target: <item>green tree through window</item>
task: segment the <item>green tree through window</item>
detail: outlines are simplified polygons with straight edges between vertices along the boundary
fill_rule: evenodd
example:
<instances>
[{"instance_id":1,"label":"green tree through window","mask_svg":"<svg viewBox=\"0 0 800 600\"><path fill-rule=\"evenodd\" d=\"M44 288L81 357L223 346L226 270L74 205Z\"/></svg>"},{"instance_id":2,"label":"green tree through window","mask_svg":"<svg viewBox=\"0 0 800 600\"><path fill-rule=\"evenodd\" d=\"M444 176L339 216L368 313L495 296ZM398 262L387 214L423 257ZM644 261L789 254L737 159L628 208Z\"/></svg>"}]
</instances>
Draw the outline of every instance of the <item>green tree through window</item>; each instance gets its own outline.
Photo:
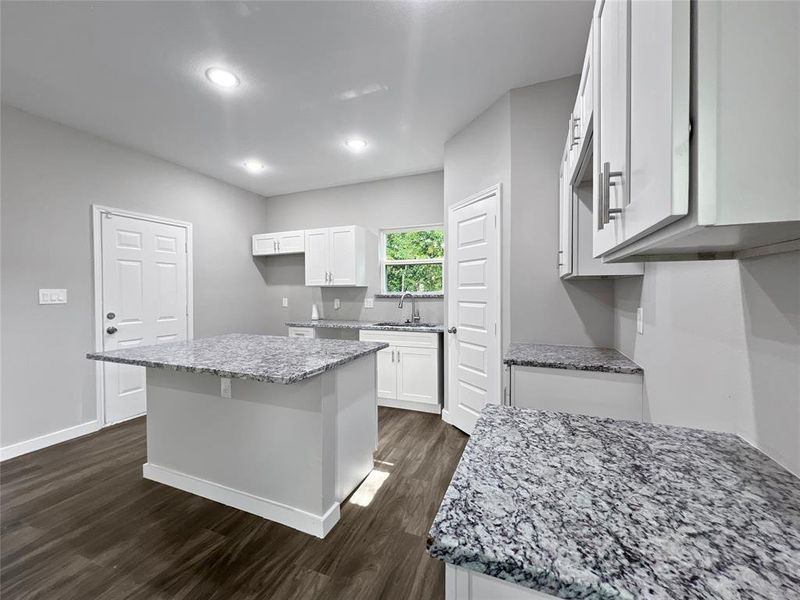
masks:
<instances>
[{"instance_id":1,"label":"green tree through window","mask_svg":"<svg viewBox=\"0 0 800 600\"><path fill-rule=\"evenodd\" d=\"M442 292L443 286L444 235L441 228L418 229L384 232L384 267L383 272L385 292Z\"/></svg>"}]
</instances>

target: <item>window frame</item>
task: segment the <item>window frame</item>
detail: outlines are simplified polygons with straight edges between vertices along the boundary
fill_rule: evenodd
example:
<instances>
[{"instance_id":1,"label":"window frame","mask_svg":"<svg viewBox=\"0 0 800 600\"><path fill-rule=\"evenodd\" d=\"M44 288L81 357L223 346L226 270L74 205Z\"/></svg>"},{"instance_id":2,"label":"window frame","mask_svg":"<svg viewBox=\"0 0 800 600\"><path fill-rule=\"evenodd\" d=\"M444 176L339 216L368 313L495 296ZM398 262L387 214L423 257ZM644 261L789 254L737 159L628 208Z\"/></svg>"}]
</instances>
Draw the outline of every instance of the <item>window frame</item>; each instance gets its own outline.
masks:
<instances>
[{"instance_id":1,"label":"window frame","mask_svg":"<svg viewBox=\"0 0 800 600\"><path fill-rule=\"evenodd\" d=\"M418 294L443 294L444 282L444 265L445 261L446 243L443 249L443 254L441 258L415 259L405 260L387 259L386 252L387 234L422 231L438 230L444 232L444 223L434 223L415 226L389 227L380 229L379 259L381 282L381 294L401 294L405 293ZM434 291L418 292L411 291L407 292L395 292L387 290L387 277L386 266L409 265L415 265L417 264L437 264L442 266L442 289Z\"/></svg>"}]
</instances>

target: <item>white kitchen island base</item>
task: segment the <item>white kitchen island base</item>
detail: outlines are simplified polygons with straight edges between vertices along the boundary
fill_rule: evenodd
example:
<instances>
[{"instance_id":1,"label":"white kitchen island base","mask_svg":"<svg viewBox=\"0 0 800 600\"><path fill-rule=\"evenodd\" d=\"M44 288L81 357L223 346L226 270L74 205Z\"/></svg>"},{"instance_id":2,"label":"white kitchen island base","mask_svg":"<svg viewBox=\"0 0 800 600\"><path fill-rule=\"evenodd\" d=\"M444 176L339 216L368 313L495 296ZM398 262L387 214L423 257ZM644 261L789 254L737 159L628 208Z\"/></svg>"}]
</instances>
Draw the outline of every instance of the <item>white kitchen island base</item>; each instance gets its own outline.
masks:
<instances>
[{"instance_id":1,"label":"white kitchen island base","mask_svg":"<svg viewBox=\"0 0 800 600\"><path fill-rule=\"evenodd\" d=\"M373 453L377 445L376 366L374 353L291 385L240 379L225 379L216 375L147 368L147 462L143 468L144 477L257 515L323 538L339 520L341 503L373 469Z\"/></svg>"}]
</instances>

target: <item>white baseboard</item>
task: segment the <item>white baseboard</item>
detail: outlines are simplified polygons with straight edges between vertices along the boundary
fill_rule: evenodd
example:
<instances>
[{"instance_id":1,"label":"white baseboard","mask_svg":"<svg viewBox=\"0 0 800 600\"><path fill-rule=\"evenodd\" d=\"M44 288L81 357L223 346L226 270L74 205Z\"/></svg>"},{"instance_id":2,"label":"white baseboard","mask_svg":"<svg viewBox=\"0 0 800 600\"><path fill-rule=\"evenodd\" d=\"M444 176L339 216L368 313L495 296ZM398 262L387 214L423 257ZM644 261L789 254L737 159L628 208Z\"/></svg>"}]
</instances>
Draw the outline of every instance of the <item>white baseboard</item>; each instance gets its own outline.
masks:
<instances>
[{"instance_id":1,"label":"white baseboard","mask_svg":"<svg viewBox=\"0 0 800 600\"><path fill-rule=\"evenodd\" d=\"M441 413L441 407L437 404L431 404L422 402L418 402L383 398L379 397L377 402L379 406L424 412L439 414Z\"/></svg>"},{"instance_id":2,"label":"white baseboard","mask_svg":"<svg viewBox=\"0 0 800 600\"><path fill-rule=\"evenodd\" d=\"M0 461L4 461L12 458L38 450L95 432L100 429L97 419L89 422L81 424L10 445L0 448Z\"/></svg>"},{"instance_id":3,"label":"white baseboard","mask_svg":"<svg viewBox=\"0 0 800 600\"><path fill-rule=\"evenodd\" d=\"M300 509L183 473L146 462L143 466L144 478L188 492L288 526L322 539L340 519L340 504L334 503L321 517Z\"/></svg>"}]
</instances>

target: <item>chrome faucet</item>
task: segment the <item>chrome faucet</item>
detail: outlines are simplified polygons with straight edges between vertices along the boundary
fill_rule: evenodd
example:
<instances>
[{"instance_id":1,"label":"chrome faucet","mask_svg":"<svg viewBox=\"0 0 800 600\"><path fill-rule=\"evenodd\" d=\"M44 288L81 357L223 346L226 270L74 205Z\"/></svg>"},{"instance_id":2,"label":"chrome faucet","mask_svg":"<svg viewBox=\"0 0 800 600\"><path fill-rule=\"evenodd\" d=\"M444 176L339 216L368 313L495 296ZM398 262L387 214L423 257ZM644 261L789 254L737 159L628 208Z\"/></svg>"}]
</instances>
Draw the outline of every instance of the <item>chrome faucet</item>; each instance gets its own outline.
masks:
<instances>
[{"instance_id":1,"label":"chrome faucet","mask_svg":"<svg viewBox=\"0 0 800 600\"><path fill-rule=\"evenodd\" d=\"M409 322L415 323L419 323L421 319L416 304L416 299L414 295L410 292L406 292L401 295L398 308L402 309L404 305L404 301L407 295L411 298L412 306L411 319L410 317Z\"/></svg>"}]
</instances>

